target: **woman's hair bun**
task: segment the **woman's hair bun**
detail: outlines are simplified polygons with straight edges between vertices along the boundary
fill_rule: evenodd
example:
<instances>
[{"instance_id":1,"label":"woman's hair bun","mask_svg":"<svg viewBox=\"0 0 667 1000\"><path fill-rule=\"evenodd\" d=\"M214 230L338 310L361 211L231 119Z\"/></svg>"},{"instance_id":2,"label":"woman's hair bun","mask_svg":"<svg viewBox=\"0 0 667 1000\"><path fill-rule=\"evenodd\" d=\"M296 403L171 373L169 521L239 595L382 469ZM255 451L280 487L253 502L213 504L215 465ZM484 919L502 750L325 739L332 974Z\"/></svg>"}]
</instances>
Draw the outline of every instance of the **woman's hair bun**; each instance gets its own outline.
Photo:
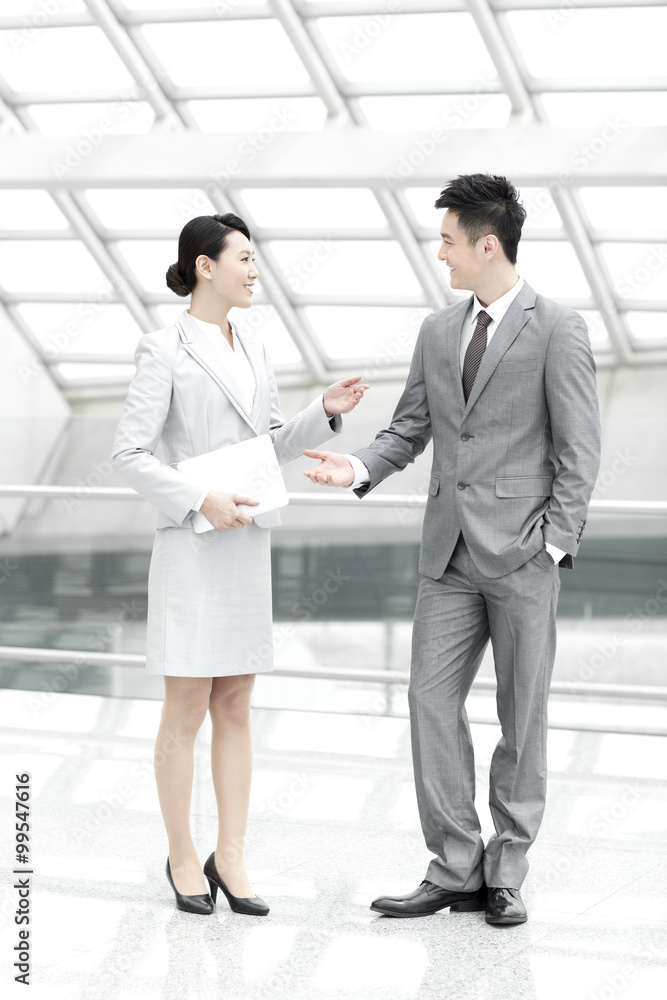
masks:
<instances>
[{"instance_id":1,"label":"woman's hair bun","mask_svg":"<svg viewBox=\"0 0 667 1000\"><path fill-rule=\"evenodd\" d=\"M187 286L178 268L178 264L174 262L168 269L166 273L166 282L168 287L175 293L180 296L187 296L191 294L191 290Z\"/></svg>"}]
</instances>

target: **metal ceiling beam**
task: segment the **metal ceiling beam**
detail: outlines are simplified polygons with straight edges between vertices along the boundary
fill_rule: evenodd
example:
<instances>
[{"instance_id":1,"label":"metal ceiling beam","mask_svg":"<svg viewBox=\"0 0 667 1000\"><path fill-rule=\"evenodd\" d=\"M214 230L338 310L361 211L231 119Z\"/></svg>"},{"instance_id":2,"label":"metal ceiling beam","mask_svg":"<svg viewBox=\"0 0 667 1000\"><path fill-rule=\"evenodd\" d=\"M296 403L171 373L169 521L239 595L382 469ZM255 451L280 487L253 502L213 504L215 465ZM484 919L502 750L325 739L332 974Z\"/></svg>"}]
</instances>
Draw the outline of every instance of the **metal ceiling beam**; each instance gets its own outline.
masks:
<instances>
[{"instance_id":1,"label":"metal ceiling beam","mask_svg":"<svg viewBox=\"0 0 667 1000\"><path fill-rule=\"evenodd\" d=\"M511 123L530 121L534 116L530 98L524 81L516 66L502 35L498 30L497 22L487 0L466 0L466 4L492 60L504 91L510 99L512 106Z\"/></svg>"},{"instance_id":2,"label":"metal ceiling beam","mask_svg":"<svg viewBox=\"0 0 667 1000\"><path fill-rule=\"evenodd\" d=\"M127 30L122 27L106 0L86 0L86 5L93 21L101 30L134 80L139 94L151 106L158 122L172 124L174 115L178 113L174 106L168 99L159 80L159 76L147 63L138 50Z\"/></svg>"},{"instance_id":3,"label":"metal ceiling beam","mask_svg":"<svg viewBox=\"0 0 667 1000\"><path fill-rule=\"evenodd\" d=\"M583 272L589 285L596 306L602 318L617 361L624 364L633 364L636 359L632 349L629 332L622 317L618 311L613 287L590 239L582 208L573 196L571 172L561 174L550 186L550 192ZM529 78L528 70L523 56L510 30L506 15L497 16L490 13L502 51L513 62L517 76L525 86ZM614 120L610 126L607 119L606 130L584 149L590 150L589 156L577 151L584 164L596 159L605 158L609 151L613 152L613 143L622 131ZM535 121L543 125L546 118L541 100L532 98L526 91L527 106L526 110L531 112ZM485 3L485 0L467 0L472 4Z\"/></svg>"},{"instance_id":4,"label":"metal ceiling beam","mask_svg":"<svg viewBox=\"0 0 667 1000\"><path fill-rule=\"evenodd\" d=\"M326 130L318 133L274 132L269 143L253 157L237 163L237 171L222 180L228 189L251 187L370 187L376 190L386 187L388 172L395 187L431 186L440 190L443 180L453 175L488 169L510 176L518 186L547 186L566 173L570 186L664 185L667 174L667 128L557 128L543 124L530 124L519 129L454 129L434 143L424 131L378 132L364 126L343 132ZM99 136L103 156L92 141L80 137L47 136L35 133L5 136L0 161L0 188L40 188L50 190L76 190L88 188L206 187L221 174L221 167L239 158L238 135L189 132ZM605 155L595 152L601 144Z\"/></svg>"},{"instance_id":5,"label":"metal ceiling beam","mask_svg":"<svg viewBox=\"0 0 667 1000\"><path fill-rule=\"evenodd\" d=\"M311 82L273 83L269 91L266 84L248 82L213 85L185 86L169 85L170 100L179 105L189 101L261 99L317 97L317 91ZM450 97L474 95L480 93L480 82L478 78L442 81L364 81L363 83L345 80L340 87L340 94L347 100L365 97L429 97ZM667 88L667 77L655 77L643 78L568 78L543 78L526 83L525 88L530 95L582 93L595 94L637 93L650 92L663 93ZM145 99L142 95L128 99L127 92L118 87L92 87L86 91L45 89L15 92L5 99L8 106L15 107L31 105L107 103L140 101ZM499 82L484 81L484 94L502 96L505 92ZM142 48L146 62L150 62L150 49L143 44Z\"/></svg>"},{"instance_id":6,"label":"metal ceiling beam","mask_svg":"<svg viewBox=\"0 0 667 1000\"><path fill-rule=\"evenodd\" d=\"M229 4L218 15L213 8L183 6L158 10L127 10L112 2L111 6L121 24L126 25L147 23L192 22L222 19L228 21L253 19L260 20L272 17L273 13L268 2L250 6ZM294 0L294 6L304 20L324 17L373 16L379 12L377 0L323 0L306 3L301 0ZM629 7L629 0L577 0L570 5L558 7L554 0L493 0L493 8L497 11L562 9L565 15L571 10L580 10L621 7ZM20 15L0 15L0 30L23 30L27 23L34 26L63 27L91 25L91 18L87 11L75 12L58 12L48 15L48 25L44 25L35 14L40 15L39 9L32 16ZM401 0L400 13L436 13L466 11L465 0ZM632 8L660 7L664 5L664 0L632 0Z\"/></svg>"},{"instance_id":7,"label":"metal ceiling beam","mask_svg":"<svg viewBox=\"0 0 667 1000\"><path fill-rule=\"evenodd\" d=\"M268 0L273 13L281 25L310 76L316 91L327 109L328 119L334 121L336 125L349 125L351 121L349 112L327 68L306 29L303 21L296 12L290 0Z\"/></svg>"}]
</instances>

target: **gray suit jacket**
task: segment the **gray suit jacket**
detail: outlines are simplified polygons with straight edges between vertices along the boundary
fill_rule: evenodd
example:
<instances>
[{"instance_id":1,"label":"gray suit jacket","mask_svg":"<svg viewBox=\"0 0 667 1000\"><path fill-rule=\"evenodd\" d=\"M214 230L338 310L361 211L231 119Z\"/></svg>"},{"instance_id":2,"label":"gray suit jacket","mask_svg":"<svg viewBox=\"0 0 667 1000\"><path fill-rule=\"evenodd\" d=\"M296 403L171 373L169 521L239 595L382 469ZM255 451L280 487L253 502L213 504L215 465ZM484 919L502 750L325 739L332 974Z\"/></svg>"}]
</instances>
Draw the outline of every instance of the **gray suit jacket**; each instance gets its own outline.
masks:
<instances>
[{"instance_id":1,"label":"gray suit jacket","mask_svg":"<svg viewBox=\"0 0 667 1000\"><path fill-rule=\"evenodd\" d=\"M174 467L179 461L269 432L281 465L300 456L304 448L313 448L342 429L342 416L326 417L321 394L307 407L286 422L281 412L274 373L262 341L254 334L238 332L255 374L256 388L251 413L246 413L235 395L219 357L186 308L173 326L142 335L134 355L137 367L115 435L111 457L112 465L138 493L158 508L157 528L170 526L191 528L192 507L208 484L193 483ZM277 509L252 518L256 526L268 528L282 523ZM166 453L166 464L153 455L160 439Z\"/></svg>"},{"instance_id":2,"label":"gray suit jacket","mask_svg":"<svg viewBox=\"0 0 667 1000\"><path fill-rule=\"evenodd\" d=\"M586 520L586 512L599 469L600 427L594 363L585 322L575 311L537 294L526 282L497 328L482 359L470 397L465 403L459 364L459 347L463 323L471 304L471 298L425 317L418 336L408 379L389 426L368 447L354 452L369 469L370 482L354 490L359 497L415 459L433 437L434 455L424 521L419 571L436 580L443 574L461 530L476 566L488 577L500 577L516 569L548 542L567 552L560 565L572 568Z\"/></svg>"}]
</instances>

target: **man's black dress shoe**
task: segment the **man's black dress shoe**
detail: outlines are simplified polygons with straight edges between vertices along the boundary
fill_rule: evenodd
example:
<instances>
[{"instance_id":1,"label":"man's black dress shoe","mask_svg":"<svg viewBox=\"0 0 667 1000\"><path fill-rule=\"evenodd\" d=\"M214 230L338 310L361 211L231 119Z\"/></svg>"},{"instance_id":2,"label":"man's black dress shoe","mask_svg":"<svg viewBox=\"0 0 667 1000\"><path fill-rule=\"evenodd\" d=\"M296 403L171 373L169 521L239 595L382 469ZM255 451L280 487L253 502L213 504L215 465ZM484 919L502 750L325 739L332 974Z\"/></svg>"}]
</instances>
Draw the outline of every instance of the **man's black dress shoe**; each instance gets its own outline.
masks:
<instances>
[{"instance_id":1,"label":"man's black dress shoe","mask_svg":"<svg viewBox=\"0 0 667 1000\"><path fill-rule=\"evenodd\" d=\"M497 887L489 887L486 908L486 923L498 925L507 925L523 923L527 920L527 912L518 889Z\"/></svg>"},{"instance_id":2,"label":"man's black dress shoe","mask_svg":"<svg viewBox=\"0 0 667 1000\"><path fill-rule=\"evenodd\" d=\"M372 902L370 909L388 916L403 917L417 917L435 913L448 906L453 911L477 911L485 909L486 897L486 887L484 883L477 891L465 892L444 889L425 879L417 889L408 894L394 897L388 896L379 897Z\"/></svg>"}]
</instances>

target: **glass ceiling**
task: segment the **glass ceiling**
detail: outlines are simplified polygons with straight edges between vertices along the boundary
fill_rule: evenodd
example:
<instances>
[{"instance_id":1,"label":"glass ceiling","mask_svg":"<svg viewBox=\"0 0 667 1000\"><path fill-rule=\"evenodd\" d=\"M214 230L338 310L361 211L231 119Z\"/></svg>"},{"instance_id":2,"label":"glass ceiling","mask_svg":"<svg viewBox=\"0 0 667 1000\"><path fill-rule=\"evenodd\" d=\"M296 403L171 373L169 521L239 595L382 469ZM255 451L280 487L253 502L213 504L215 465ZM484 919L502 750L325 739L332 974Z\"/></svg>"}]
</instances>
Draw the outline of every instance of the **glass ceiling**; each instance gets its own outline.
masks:
<instances>
[{"instance_id":1,"label":"glass ceiling","mask_svg":"<svg viewBox=\"0 0 667 1000\"><path fill-rule=\"evenodd\" d=\"M335 127L341 140L356 126L384 130L503 129L515 117L556 127L602 128L610 117L641 127L667 126L667 7L652 0L624 5L622 0L488 0L488 4L459 0L402 0L380 6L370 0L59 0L4 0L0 6L0 138L23 131L72 137L108 118L114 136L180 130L247 135L264 128L279 104L285 131L313 132ZM242 175L234 189L234 208L248 223L255 240L260 277L254 308L234 311L236 321L262 335L282 382L317 379L350 363L380 379L405 372L422 319L431 311L464 295L449 288L445 267L437 261L439 214L432 206L439 190L409 185L380 197L370 188L243 186ZM56 197L45 190L0 190L0 304L63 388L109 385L122 392L134 372L132 357L140 333L169 324L190 303L167 290L163 273L176 258L178 233L188 218L221 210L202 189L84 189ZM539 291L581 311L600 364L667 357L667 187L593 186L583 180L572 187L569 226L545 186L520 189L528 214L518 262L519 272Z\"/></svg>"}]
</instances>

